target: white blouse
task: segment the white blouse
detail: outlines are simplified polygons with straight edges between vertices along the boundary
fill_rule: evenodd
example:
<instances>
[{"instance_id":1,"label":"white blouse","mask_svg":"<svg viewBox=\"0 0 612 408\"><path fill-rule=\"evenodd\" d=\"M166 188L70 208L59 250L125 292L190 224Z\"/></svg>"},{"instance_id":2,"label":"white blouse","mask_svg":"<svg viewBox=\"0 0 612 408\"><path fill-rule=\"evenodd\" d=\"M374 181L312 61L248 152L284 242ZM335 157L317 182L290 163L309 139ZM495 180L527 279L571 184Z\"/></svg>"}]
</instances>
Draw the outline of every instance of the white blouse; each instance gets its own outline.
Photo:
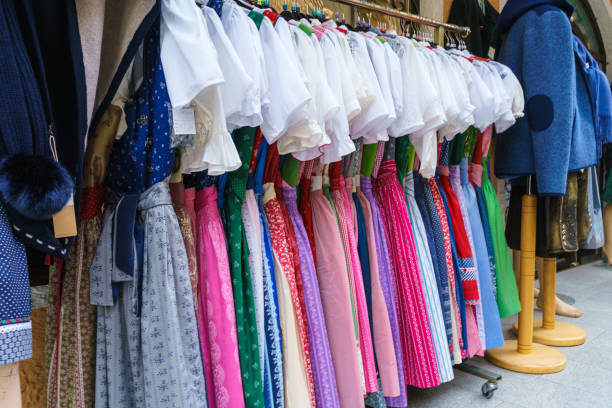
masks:
<instances>
[{"instance_id":1,"label":"white blouse","mask_svg":"<svg viewBox=\"0 0 612 408\"><path fill-rule=\"evenodd\" d=\"M257 28L253 20L248 17L239 6L230 2L224 2L222 12L221 20L226 34L242 62L242 64L253 81L253 100L252 105L260 124L263 120L261 112L264 106L270 105L269 91L263 50ZM251 103L247 102L250 107Z\"/></svg>"},{"instance_id":2,"label":"white blouse","mask_svg":"<svg viewBox=\"0 0 612 408\"><path fill-rule=\"evenodd\" d=\"M291 127L287 131L279 140L277 146L280 154L294 153L300 151L304 151L318 146L324 140L326 136L319 120L319 109L318 105L320 93L319 94L320 79L321 75L316 66L317 56L312 43L307 34L295 25L291 25L290 28L296 52L298 56L298 61L305 75L308 92L313 96L307 103L307 111L303 118L304 122L296 126ZM289 87L287 91L292 91Z\"/></svg>"},{"instance_id":3,"label":"white blouse","mask_svg":"<svg viewBox=\"0 0 612 408\"><path fill-rule=\"evenodd\" d=\"M380 87L388 115L384 125L382 125L382 128L386 129L394 122L397 117L390 85L389 70L387 64L387 59L384 46L374 33L364 33L367 37L366 42L371 61L375 71L377 80Z\"/></svg>"},{"instance_id":4,"label":"white blouse","mask_svg":"<svg viewBox=\"0 0 612 408\"><path fill-rule=\"evenodd\" d=\"M482 79L479 73L471 62L461 56L458 56L457 60L465 70L469 71L469 73L471 80L468 85L468 89L471 103L475 106L474 117L474 126L483 132L493 121L494 109L494 97Z\"/></svg>"},{"instance_id":5,"label":"white blouse","mask_svg":"<svg viewBox=\"0 0 612 408\"><path fill-rule=\"evenodd\" d=\"M237 169L241 163L235 146L227 129L220 85L224 80L218 60L218 55L209 34L206 20L199 8L191 0L163 0L161 6L161 58L169 94L173 108L191 106L194 110L196 129L193 147L182 148L181 167L183 174L208 169L211 175L217 175Z\"/></svg>"},{"instance_id":6,"label":"white blouse","mask_svg":"<svg viewBox=\"0 0 612 408\"><path fill-rule=\"evenodd\" d=\"M276 142L289 128L301 125L306 122L309 101L313 98L304 84L300 79L300 74L295 61L290 59L285 47L282 43L270 20L264 16L259 32L265 59L267 79L267 83L269 88L270 104L263 109L263 122L261 126L261 130L269 144Z\"/></svg>"},{"instance_id":7,"label":"white blouse","mask_svg":"<svg viewBox=\"0 0 612 408\"><path fill-rule=\"evenodd\" d=\"M196 133L193 147L182 147L181 162L181 170L183 174L208 170L210 175L218 175L235 170L240 166L241 162L234 143L227 129L220 90L219 86L212 86L205 89L192 104L194 108L196 127Z\"/></svg>"},{"instance_id":8,"label":"white blouse","mask_svg":"<svg viewBox=\"0 0 612 408\"><path fill-rule=\"evenodd\" d=\"M399 56L396 53L392 48L390 42L385 42L383 45L385 50L386 62L387 67L391 93L396 118L389 127L392 127L393 124L400 119L403 113L404 99L403 101L404 83L404 76L401 69ZM389 131L390 135L397 137L405 135L405 133L400 135L393 134Z\"/></svg>"},{"instance_id":9,"label":"white blouse","mask_svg":"<svg viewBox=\"0 0 612 408\"><path fill-rule=\"evenodd\" d=\"M331 90L339 104L339 108L334 115L326 128L326 131L330 137L332 143L321 148L322 154L320 161L325 164L338 161L344 156L354 151L355 147L349 135L349 127L348 120L344 103L345 99L343 95L342 77L343 73L340 63L343 59L337 46L334 40L335 34L329 31L325 32L320 41L327 77L327 82Z\"/></svg>"},{"instance_id":10,"label":"white blouse","mask_svg":"<svg viewBox=\"0 0 612 408\"><path fill-rule=\"evenodd\" d=\"M368 50L365 37L359 33L349 32L347 37L353 57L364 81L368 82L368 87L373 90L374 99L367 107L363 108L361 113L350 122L351 137L355 139L359 137L363 137L366 144L378 142L377 133L388 127L389 121L389 112L378 81Z\"/></svg>"},{"instance_id":11,"label":"white blouse","mask_svg":"<svg viewBox=\"0 0 612 408\"><path fill-rule=\"evenodd\" d=\"M299 57L308 79L309 86L313 96L313 103L317 122L322 132L322 139L318 140L312 147L301 151L297 151L292 154L299 160L306 161L319 157L322 153L321 147L331 144L331 139L327 129L332 129L332 123L335 116L340 110L340 105L329 86L327 79L327 73L322 50L316 34L308 35L298 26L293 26L294 38L296 41L296 49L311 49L308 53L303 54L299 51Z\"/></svg>"},{"instance_id":12,"label":"white blouse","mask_svg":"<svg viewBox=\"0 0 612 408\"><path fill-rule=\"evenodd\" d=\"M342 90L343 103L347 118L349 121L356 117L361 111L362 99L366 106L371 101L372 97L364 83L354 61L347 41L344 34L336 29L334 24L333 28L327 32L334 42L338 56L338 63L341 74L340 78L341 82ZM329 27L326 23L333 23L333 19L323 24Z\"/></svg>"},{"instance_id":13,"label":"white blouse","mask_svg":"<svg viewBox=\"0 0 612 408\"><path fill-rule=\"evenodd\" d=\"M218 60L226 81L220 84L220 88L227 125L229 132L244 126L256 127L262 123L260 102L257 94L259 90L255 87L255 82L247 72L241 60L226 33L216 12L211 7L202 7L202 11L206 19L210 35L218 54Z\"/></svg>"},{"instance_id":14,"label":"white blouse","mask_svg":"<svg viewBox=\"0 0 612 408\"><path fill-rule=\"evenodd\" d=\"M189 105L202 91L211 86L223 82L224 78L217 60L217 53L209 35L205 20L201 12L193 0L162 0L161 5L161 60L172 106L176 108Z\"/></svg>"}]
</instances>

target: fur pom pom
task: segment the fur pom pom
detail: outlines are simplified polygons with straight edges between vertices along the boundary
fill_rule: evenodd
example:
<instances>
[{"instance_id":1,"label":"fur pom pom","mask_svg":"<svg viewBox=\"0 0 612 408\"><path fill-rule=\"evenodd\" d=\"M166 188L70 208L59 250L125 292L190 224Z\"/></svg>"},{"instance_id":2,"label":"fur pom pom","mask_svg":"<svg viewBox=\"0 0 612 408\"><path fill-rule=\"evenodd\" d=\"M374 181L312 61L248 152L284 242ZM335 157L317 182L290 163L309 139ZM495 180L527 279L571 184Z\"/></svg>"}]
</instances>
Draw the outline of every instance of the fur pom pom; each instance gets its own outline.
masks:
<instances>
[{"instance_id":1,"label":"fur pom pom","mask_svg":"<svg viewBox=\"0 0 612 408\"><path fill-rule=\"evenodd\" d=\"M40 156L16 154L0 158L0 198L8 205L12 207L24 216L31 219L38 220L48 219L54 214L58 212L67 204L73 193L74 184L67 170L52 159Z\"/></svg>"}]
</instances>

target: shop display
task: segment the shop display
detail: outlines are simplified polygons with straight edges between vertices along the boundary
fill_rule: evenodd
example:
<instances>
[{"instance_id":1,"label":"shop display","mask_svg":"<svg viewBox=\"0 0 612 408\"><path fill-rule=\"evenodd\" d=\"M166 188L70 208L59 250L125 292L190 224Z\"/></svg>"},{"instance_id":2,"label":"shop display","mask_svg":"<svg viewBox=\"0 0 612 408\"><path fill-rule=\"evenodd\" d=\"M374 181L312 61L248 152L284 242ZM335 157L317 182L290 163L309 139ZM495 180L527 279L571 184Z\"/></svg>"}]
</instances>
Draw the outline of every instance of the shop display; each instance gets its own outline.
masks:
<instances>
[{"instance_id":1,"label":"shop display","mask_svg":"<svg viewBox=\"0 0 612 408\"><path fill-rule=\"evenodd\" d=\"M454 380L453 366L505 344L500 320L522 310L509 251L522 231L516 203L522 182L514 179L506 237L502 214L490 173L507 178L535 175L538 194L556 196L541 202L550 218L539 219L547 235L541 256L604 245L603 215L595 169L603 144L612 140L601 74L577 67L579 61L591 61L589 53L570 32L563 1L530 1L531 8L511 0L500 18L499 32L507 37L498 62L487 58L497 14L486 1L484 10L458 0L451 10L451 21L473 27L468 46L441 46L404 33L363 26L287 8L280 14L262 5L233 0L164 0L136 14L129 28L134 36L113 71L98 80L98 96L90 99L92 51L83 56L85 67L70 68L80 85L75 95L60 95L58 82L47 86L36 71L61 69L49 62L49 49L42 53L43 65L32 58L39 43L17 22L32 17L30 3L19 9L12 0L0 6L0 49L7 51L6 84L0 91L15 96L18 105L0 102L6 113L20 119L0 127L0 306L0 365L31 357L30 305L25 246L29 245L48 254L49 274L45 358L48 406L113 407L408 407L407 387L433 388ZM567 93L529 72L534 66L520 51L525 38L537 38L545 31L534 14L554 20L562 34L551 34L546 49L570 72L549 70L552 78L568 77ZM53 238L51 216L66 206L71 194L76 198L77 237ZM16 174L19 157L42 159L36 170L52 182L33 192ZM571 134L571 121L556 114L558 106L578 110L575 120L585 125ZM57 108L72 97L79 122L67 129L69 110ZM68 23L84 17L70 9L62 14ZM66 146L71 134L78 133L78 145ZM495 169L488 168L494 137ZM93 47L93 39L83 33L83 42ZM544 160L549 153L568 160ZM32 134L25 144L16 134Z\"/></svg>"}]
</instances>

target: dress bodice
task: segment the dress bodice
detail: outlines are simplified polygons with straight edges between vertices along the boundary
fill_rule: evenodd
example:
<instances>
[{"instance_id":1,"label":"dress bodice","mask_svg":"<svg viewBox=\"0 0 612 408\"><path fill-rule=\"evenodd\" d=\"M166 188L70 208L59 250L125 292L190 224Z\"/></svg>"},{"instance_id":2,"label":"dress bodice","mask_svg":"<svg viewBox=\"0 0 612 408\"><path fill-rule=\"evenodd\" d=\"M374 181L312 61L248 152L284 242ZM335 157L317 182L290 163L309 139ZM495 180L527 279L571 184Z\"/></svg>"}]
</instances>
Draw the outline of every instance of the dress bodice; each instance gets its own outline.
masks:
<instances>
[{"instance_id":1,"label":"dress bodice","mask_svg":"<svg viewBox=\"0 0 612 408\"><path fill-rule=\"evenodd\" d=\"M172 117L172 109L165 81L160 55L159 25L155 25L145 39L143 47L143 82L133 97L124 105L127 129L120 139L114 143L109 162L108 173L108 187L116 194L120 196L127 194L139 194L171 174L174 158L174 149L170 147L170 140Z\"/></svg>"}]
</instances>

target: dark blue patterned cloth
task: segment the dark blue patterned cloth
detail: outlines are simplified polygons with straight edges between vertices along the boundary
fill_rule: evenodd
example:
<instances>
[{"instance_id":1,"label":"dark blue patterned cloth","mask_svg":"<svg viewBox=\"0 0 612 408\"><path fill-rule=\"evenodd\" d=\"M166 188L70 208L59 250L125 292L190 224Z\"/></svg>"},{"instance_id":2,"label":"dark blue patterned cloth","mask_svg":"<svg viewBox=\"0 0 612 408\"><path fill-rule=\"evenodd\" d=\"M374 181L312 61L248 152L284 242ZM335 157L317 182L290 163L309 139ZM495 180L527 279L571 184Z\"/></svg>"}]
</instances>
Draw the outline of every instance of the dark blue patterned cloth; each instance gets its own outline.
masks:
<instances>
[{"instance_id":1,"label":"dark blue patterned cloth","mask_svg":"<svg viewBox=\"0 0 612 408\"><path fill-rule=\"evenodd\" d=\"M423 218L431 222L431 227L430 234L427 235L432 255L432 261L435 261L434 268L437 275L439 294L443 311L448 344L452 344L452 328L450 290L442 230L441 222L437 213L430 185L417 175L415 178L415 196L420 209L425 206L425 211L420 212L429 216ZM423 194L420 194L421 190Z\"/></svg>"},{"instance_id":2,"label":"dark blue patterned cloth","mask_svg":"<svg viewBox=\"0 0 612 408\"><path fill-rule=\"evenodd\" d=\"M31 303L29 282L25 249L24 245L14 237L4 207L0 203L0 365L11 363L30 358L32 354L32 343L31 324L29 320L31 313Z\"/></svg>"},{"instance_id":3,"label":"dark blue patterned cloth","mask_svg":"<svg viewBox=\"0 0 612 408\"><path fill-rule=\"evenodd\" d=\"M255 172L249 175L250 183L254 189L259 212L262 238L263 272L264 304L265 332L264 380L264 399L265 407L284 408L284 383L281 333L278 303L274 270L274 257L269 228L263 206L263 178L268 144L263 138L258 148Z\"/></svg>"}]
</instances>

